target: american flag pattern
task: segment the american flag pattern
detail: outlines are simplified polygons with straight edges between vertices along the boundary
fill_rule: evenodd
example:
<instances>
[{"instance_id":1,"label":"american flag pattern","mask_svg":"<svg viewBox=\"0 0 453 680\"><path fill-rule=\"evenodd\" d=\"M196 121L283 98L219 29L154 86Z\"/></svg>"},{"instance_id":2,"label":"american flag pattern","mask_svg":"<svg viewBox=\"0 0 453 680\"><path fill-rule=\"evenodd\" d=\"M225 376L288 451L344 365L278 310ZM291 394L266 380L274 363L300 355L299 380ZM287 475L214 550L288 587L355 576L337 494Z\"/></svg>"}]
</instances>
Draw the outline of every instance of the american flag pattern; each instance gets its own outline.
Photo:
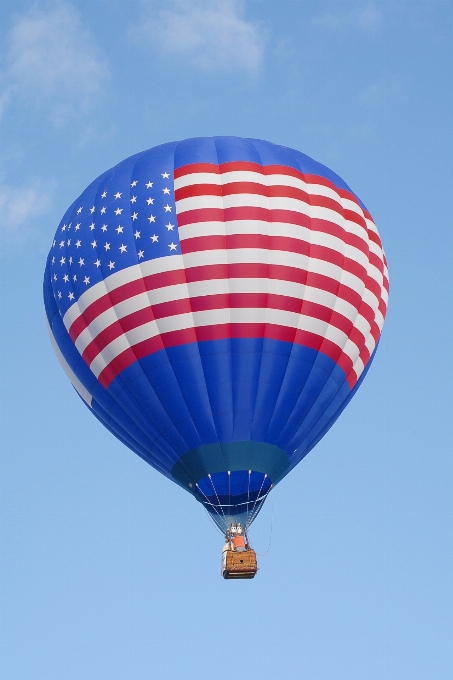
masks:
<instances>
[{"instance_id":1,"label":"american flag pattern","mask_svg":"<svg viewBox=\"0 0 453 680\"><path fill-rule=\"evenodd\" d=\"M227 138L203 139L162 146L129 159L99 178L73 204L59 226L48 259L45 287L58 311L63 330L92 376L90 382L106 391L137 362L173 347L229 340L259 339L300 346L329 359L339 369L350 393L369 363L382 331L388 300L388 272L379 234L369 212L344 182L326 168L297 152L263 142ZM85 376L85 401L91 405L91 393ZM78 371L69 369L74 385Z\"/></svg>"}]
</instances>

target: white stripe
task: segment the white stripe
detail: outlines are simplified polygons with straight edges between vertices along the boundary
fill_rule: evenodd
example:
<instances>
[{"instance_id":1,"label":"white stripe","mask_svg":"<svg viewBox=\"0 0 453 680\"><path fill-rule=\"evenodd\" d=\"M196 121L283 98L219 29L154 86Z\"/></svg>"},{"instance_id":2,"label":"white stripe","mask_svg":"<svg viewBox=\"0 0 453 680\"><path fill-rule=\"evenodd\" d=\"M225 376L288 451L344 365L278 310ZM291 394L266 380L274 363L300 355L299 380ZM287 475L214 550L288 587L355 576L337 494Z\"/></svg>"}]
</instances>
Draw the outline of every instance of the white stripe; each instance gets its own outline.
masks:
<instances>
[{"instance_id":1,"label":"white stripe","mask_svg":"<svg viewBox=\"0 0 453 680\"><path fill-rule=\"evenodd\" d=\"M362 251L344 241L339 237L312 229L289 223L277 222L269 222L258 220L235 220L223 222L219 221L197 222L186 225L179 228L180 241L192 238L212 236L221 236L239 234L260 234L266 236L280 236L297 239L309 244L327 247L357 262L364 267L367 272L381 287L383 280L381 271L369 261L368 256ZM366 248L370 242L362 239Z\"/></svg>"},{"instance_id":2,"label":"white stripe","mask_svg":"<svg viewBox=\"0 0 453 680\"><path fill-rule=\"evenodd\" d=\"M358 311L353 305L331 293L312 287L282 280L266 279L251 279L220 279L168 286L144 293L124 301L105 311L92 321L89 325L78 337L75 344L81 354L97 335L117 321L137 311L165 302L204 297L213 295L243 293L263 293L291 297L321 305L344 316L367 338L370 332L370 324Z\"/></svg>"},{"instance_id":3,"label":"white stripe","mask_svg":"<svg viewBox=\"0 0 453 680\"><path fill-rule=\"evenodd\" d=\"M379 301L373 293L365 288L364 282L353 274L345 271L336 265L314 258L286 251L255 249L236 249L228 251L223 250L217 250L188 253L183 256L172 256L148 261L142 265L136 265L113 274L83 293L79 300L70 307L63 318L65 325L68 330L72 324L88 306L107 293L130 282L160 271L168 271L180 269L219 264L239 264L256 263L288 266L323 275L340 282L347 286L359 294L375 312L378 308Z\"/></svg>"},{"instance_id":4,"label":"white stripe","mask_svg":"<svg viewBox=\"0 0 453 680\"><path fill-rule=\"evenodd\" d=\"M367 243L371 252L377 256L383 264L384 269L385 268L384 259L384 254L382 250L377 243L370 239L369 240L368 238Z\"/></svg>"},{"instance_id":5,"label":"white stripe","mask_svg":"<svg viewBox=\"0 0 453 680\"><path fill-rule=\"evenodd\" d=\"M357 378L358 379L362 373L365 367L364 363L360 357L359 356L353 366L353 370L355 371Z\"/></svg>"},{"instance_id":6,"label":"white stripe","mask_svg":"<svg viewBox=\"0 0 453 680\"><path fill-rule=\"evenodd\" d=\"M362 296L365 289L365 283L355 275L344 270L338 266L319 259L287 251L255 249L245 249L218 250L203 251L188 253L183 256L185 268L218 264L249 264L247 263L287 266L326 276L347 286ZM370 294L374 299L374 304L369 306L377 309L378 301L370 290Z\"/></svg>"},{"instance_id":7,"label":"white stripe","mask_svg":"<svg viewBox=\"0 0 453 680\"><path fill-rule=\"evenodd\" d=\"M181 199L176 202L176 210L178 215L188 211L203 209L218 209L256 207L268 210L286 210L296 212L307 216L313 219L322 219L334 223L350 232L368 240L366 228L345 217L339 212L327 207L311 205L303 200L284 197L268 197L257 194L231 194L233 195L219 196L205 195Z\"/></svg>"},{"instance_id":8,"label":"white stripe","mask_svg":"<svg viewBox=\"0 0 453 680\"><path fill-rule=\"evenodd\" d=\"M282 175L273 175L267 176L252 172L242 171L224 173L220 175L212 173L196 173L179 178L175 180L175 189L200 184L212 184L218 186L224 186L232 182L252 182L266 187L271 186L287 186L299 189L310 195L318 195L330 198L338 203L341 207L357 214L364 220L369 228L379 236L377 229L372 220L366 217L360 206L351 199L344 198L328 187L304 182L294 177ZM383 261L383 252L379 245L367 238L366 242L370 249ZM364 229L353 232L360 237L364 238Z\"/></svg>"},{"instance_id":9,"label":"white stripe","mask_svg":"<svg viewBox=\"0 0 453 680\"><path fill-rule=\"evenodd\" d=\"M373 221L369 219L370 218L364 216L364 218L368 228L372 231L380 238L379 235L377 228Z\"/></svg>"},{"instance_id":10,"label":"white stripe","mask_svg":"<svg viewBox=\"0 0 453 680\"><path fill-rule=\"evenodd\" d=\"M91 406L92 400L92 396L84 386L68 364L56 342L46 315L46 326L53 349L59 362L70 381L78 393L89 406Z\"/></svg>"},{"instance_id":11,"label":"white stripe","mask_svg":"<svg viewBox=\"0 0 453 680\"><path fill-rule=\"evenodd\" d=\"M130 282L141 279L146 276L185 268L181 255L173 255L149 260L141 264L134 265L112 274L108 276L102 281L96 284L82 294L77 302L72 305L67 311L63 318L63 322L68 330L73 322L94 302L106 294Z\"/></svg>"},{"instance_id":12,"label":"white stripe","mask_svg":"<svg viewBox=\"0 0 453 680\"><path fill-rule=\"evenodd\" d=\"M290 175L278 174L265 175L257 172L249 171L233 171L219 174L202 172L185 175L174 180L174 185L175 191L188 186L201 185L205 185L226 186L232 183L252 183L260 185L264 187L273 187L278 186L296 188L310 195L329 198L337 202L344 208L355 212L365 219L364 214L360 206L353 199L343 198L332 188L319 184L306 182L301 179Z\"/></svg>"},{"instance_id":13,"label":"white stripe","mask_svg":"<svg viewBox=\"0 0 453 680\"><path fill-rule=\"evenodd\" d=\"M153 321L127 332L110 343L91 363L90 367L97 378L101 371L114 359L130 347L160 334L204 326L234 323L267 323L295 328L313 333L331 341L341 348L355 363L359 355L359 349L343 332L327 323L314 318L291 312L261 308L250 308L240 309L228 308L181 314Z\"/></svg>"},{"instance_id":14,"label":"white stripe","mask_svg":"<svg viewBox=\"0 0 453 680\"><path fill-rule=\"evenodd\" d=\"M185 225L179 228L179 234L181 242L190 238L214 236L257 234L268 236L279 236L297 239L312 245L320 245L331 249L358 262L366 269L370 265L366 253L347 243L339 237L323 232L290 223L278 222L269 222L257 220L235 220L223 222L219 221L201 222ZM366 248L369 243L362 239ZM380 275L379 269L375 271Z\"/></svg>"}]
</instances>

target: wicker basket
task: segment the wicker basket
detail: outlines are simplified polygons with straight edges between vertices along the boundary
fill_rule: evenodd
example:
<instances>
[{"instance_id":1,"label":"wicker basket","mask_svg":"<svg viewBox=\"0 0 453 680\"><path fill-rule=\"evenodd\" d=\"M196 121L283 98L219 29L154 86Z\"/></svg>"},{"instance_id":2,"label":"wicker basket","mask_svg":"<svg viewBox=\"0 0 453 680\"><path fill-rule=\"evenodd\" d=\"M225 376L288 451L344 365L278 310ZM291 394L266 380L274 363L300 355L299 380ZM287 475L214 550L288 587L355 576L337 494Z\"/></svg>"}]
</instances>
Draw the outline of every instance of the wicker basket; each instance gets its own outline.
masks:
<instances>
[{"instance_id":1,"label":"wicker basket","mask_svg":"<svg viewBox=\"0 0 453 680\"><path fill-rule=\"evenodd\" d=\"M256 554L254 550L251 549L243 551L234 551L230 550L226 551L226 557L223 569L223 577L227 579L250 578L254 577L258 569L257 564Z\"/></svg>"}]
</instances>

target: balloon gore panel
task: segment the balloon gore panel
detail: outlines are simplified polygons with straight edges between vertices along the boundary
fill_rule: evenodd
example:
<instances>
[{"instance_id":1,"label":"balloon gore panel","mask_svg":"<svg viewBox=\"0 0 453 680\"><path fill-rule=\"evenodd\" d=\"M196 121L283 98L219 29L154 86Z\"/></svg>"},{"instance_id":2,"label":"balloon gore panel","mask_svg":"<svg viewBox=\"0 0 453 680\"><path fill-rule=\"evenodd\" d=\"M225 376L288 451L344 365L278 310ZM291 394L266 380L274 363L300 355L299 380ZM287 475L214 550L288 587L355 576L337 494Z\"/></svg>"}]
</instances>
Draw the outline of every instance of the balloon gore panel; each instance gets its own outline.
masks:
<instances>
[{"instance_id":1,"label":"balloon gore panel","mask_svg":"<svg viewBox=\"0 0 453 680\"><path fill-rule=\"evenodd\" d=\"M222 530L234 521L250 525L270 490L313 448L340 415L366 374L376 349L385 315L388 296L388 272L379 236L370 214L344 181L329 169L297 151L258 140L216 136L166 144L127 159L96 179L69 208L58 228L47 262L44 278L44 302L52 341L65 372L95 417L124 444L199 500Z\"/></svg>"}]
</instances>

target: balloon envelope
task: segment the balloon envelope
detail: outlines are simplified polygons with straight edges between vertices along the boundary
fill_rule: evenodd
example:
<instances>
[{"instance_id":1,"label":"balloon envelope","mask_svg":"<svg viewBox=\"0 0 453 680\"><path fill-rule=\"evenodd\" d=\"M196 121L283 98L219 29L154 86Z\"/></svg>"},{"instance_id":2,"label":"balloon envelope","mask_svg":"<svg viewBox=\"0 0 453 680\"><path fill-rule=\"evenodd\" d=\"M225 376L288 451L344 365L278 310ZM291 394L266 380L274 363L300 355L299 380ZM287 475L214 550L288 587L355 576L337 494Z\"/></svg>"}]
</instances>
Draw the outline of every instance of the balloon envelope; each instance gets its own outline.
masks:
<instances>
[{"instance_id":1,"label":"balloon envelope","mask_svg":"<svg viewBox=\"0 0 453 680\"><path fill-rule=\"evenodd\" d=\"M234 522L250 525L269 491L310 451L334 423L359 386L371 362L382 329L388 297L388 272L378 232L365 206L338 175L298 151L259 140L226 137L192 139L165 144L128 158L96 179L69 208L58 227L45 270L44 299L51 340L58 357L71 382L91 411L117 438L165 476L179 484L203 504L221 529Z\"/></svg>"}]
</instances>

